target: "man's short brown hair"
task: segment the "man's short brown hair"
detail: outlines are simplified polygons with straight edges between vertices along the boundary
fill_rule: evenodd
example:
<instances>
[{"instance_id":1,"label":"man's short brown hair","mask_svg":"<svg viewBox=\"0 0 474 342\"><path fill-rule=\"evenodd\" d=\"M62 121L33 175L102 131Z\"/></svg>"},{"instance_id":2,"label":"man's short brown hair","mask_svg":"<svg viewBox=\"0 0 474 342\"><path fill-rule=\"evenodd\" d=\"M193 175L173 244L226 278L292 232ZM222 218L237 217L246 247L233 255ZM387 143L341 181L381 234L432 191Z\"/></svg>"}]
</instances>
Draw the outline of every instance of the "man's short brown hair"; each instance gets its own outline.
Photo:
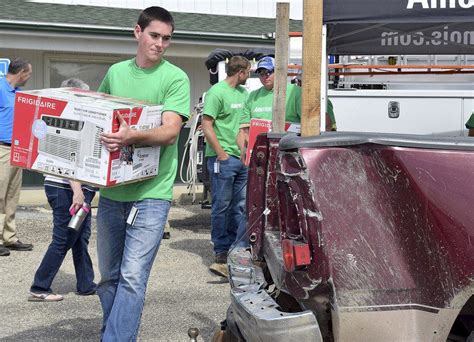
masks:
<instances>
[{"instance_id":1,"label":"man's short brown hair","mask_svg":"<svg viewBox=\"0 0 474 342\"><path fill-rule=\"evenodd\" d=\"M232 56L226 66L226 72L228 76L232 76L236 74L240 71L243 70L247 70L251 65L248 59L242 56Z\"/></svg>"},{"instance_id":2,"label":"man's short brown hair","mask_svg":"<svg viewBox=\"0 0 474 342\"><path fill-rule=\"evenodd\" d=\"M155 20L163 22L163 23L168 24L172 27L172 32L175 29L174 20L170 12L163 8L158 6L152 6L145 9L141 12L139 17L137 23L140 27L142 31L149 25L151 21Z\"/></svg>"}]
</instances>

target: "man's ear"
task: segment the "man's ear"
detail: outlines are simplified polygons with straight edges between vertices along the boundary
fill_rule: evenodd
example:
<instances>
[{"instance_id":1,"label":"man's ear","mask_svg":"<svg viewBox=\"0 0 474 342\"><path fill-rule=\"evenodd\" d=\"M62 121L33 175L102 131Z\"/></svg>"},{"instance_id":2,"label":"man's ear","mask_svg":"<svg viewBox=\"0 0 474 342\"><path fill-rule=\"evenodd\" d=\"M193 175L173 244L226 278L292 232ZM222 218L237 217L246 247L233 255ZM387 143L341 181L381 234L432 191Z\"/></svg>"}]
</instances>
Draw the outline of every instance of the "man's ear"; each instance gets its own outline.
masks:
<instances>
[{"instance_id":1,"label":"man's ear","mask_svg":"<svg viewBox=\"0 0 474 342\"><path fill-rule=\"evenodd\" d=\"M137 24L136 23L134 30L134 35L137 40L138 40L142 32L141 27Z\"/></svg>"}]
</instances>

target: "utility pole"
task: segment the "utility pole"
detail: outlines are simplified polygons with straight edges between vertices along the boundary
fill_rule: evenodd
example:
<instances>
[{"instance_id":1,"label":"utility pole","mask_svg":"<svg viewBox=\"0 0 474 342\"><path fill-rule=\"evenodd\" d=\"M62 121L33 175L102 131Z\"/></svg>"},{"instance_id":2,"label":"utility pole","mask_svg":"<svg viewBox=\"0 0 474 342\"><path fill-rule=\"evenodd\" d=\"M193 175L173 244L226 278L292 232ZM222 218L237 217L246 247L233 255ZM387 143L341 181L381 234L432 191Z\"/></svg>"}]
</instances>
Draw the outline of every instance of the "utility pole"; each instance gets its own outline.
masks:
<instances>
[{"instance_id":1,"label":"utility pole","mask_svg":"<svg viewBox=\"0 0 474 342\"><path fill-rule=\"evenodd\" d=\"M320 101L321 93L321 62L323 7L323 0L304 0L303 9L303 56L302 99L301 136L311 136L320 134L320 111L321 105Z\"/></svg>"},{"instance_id":2,"label":"utility pole","mask_svg":"<svg viewBox=\"0 0 474 342\"><path fill-rule=\"evenodd\" d=\"M285 130L286 90L287 86L288 60L289 36L289 3L277 2L276 21L275 54L275 70L273 96L273 108L272 131L276 133L283 133Z\"/></svg>"}]
</instances>

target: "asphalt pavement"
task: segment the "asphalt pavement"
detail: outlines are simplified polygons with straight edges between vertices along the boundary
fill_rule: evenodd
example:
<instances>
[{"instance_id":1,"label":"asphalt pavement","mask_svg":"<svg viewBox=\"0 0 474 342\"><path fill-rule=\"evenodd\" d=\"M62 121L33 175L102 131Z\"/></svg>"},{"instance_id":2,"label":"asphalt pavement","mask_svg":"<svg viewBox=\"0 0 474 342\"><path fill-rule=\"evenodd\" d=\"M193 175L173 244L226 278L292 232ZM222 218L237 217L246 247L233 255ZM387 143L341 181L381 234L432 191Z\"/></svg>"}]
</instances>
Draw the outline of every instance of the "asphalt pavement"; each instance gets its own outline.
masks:
<instances>
[{"instance_id":1,"label":"asphalt pavement","mask_svg":"<svg viewBox=\"0 0 474 342\"><path fill-rule=\"evenodd\" d=\"M201 331L197 341L209 341L223 319L229 303L229 286L227 281L210 273L208 268L213 259L210 241L210 211L201 209L199 205L188 205L173 204L169 218L171 239L163 241L153 267L149 281L139 337L139 341L190 341L187 332L189 328L196 327ZM52 214L48 208L35 206L20 206L17 212L18 235L21 241L34 244L34 251L26 252L12 251L9 257L0 257L0 341L99 341L102 315L99 299L96 295L85 297L75 295L75 275L71 254L68 254L52 286L53 290L65 297L63 301L51 303L27 301L28 293L34 274L51 240ZM92 234L89 248L95 269L95 281L99 281L97 264L96 241L95 210L94 210Z\"/></svg>"}]
</instances>

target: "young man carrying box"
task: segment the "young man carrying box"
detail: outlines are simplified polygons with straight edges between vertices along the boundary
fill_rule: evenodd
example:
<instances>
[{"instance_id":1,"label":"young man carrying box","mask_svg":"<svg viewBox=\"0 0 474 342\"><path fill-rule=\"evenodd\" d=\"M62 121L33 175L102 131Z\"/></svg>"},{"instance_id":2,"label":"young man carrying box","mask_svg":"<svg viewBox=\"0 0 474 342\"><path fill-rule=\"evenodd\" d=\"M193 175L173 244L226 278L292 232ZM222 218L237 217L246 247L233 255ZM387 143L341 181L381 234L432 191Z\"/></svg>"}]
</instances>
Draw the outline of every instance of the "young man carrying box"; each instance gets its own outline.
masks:
<instances>
[{"instance_id":1,"label":"young man carrying box","mask_svg":"<svg viewBox=\"0 0 474 342\"><path fill-rule=\"evenodd\" d=\"M163 59L163 55L169 46L174 29L174 22L170 12L160 7L150 7L142 11L134 30L134 35L138 42L136 58L115 64L110 68L101 85L99 91L114 95L133 98L163 105L162 126L142 131L132 130L120 116L120 126L118 132L103 134L102 141L108 151L113 152L131 144L141 144L161 147L158 176L148 180L101 190L97 220L97 238L99 265L101 279L97 291L102 305L103 313L102 341L135 341L137 338L148 278L161 241L172 198L172 189L177 170L178 161L177 140L183 122L189 118L190 102L190 83L188 77L182 70Z\"/></svg>"}]
</instances>

